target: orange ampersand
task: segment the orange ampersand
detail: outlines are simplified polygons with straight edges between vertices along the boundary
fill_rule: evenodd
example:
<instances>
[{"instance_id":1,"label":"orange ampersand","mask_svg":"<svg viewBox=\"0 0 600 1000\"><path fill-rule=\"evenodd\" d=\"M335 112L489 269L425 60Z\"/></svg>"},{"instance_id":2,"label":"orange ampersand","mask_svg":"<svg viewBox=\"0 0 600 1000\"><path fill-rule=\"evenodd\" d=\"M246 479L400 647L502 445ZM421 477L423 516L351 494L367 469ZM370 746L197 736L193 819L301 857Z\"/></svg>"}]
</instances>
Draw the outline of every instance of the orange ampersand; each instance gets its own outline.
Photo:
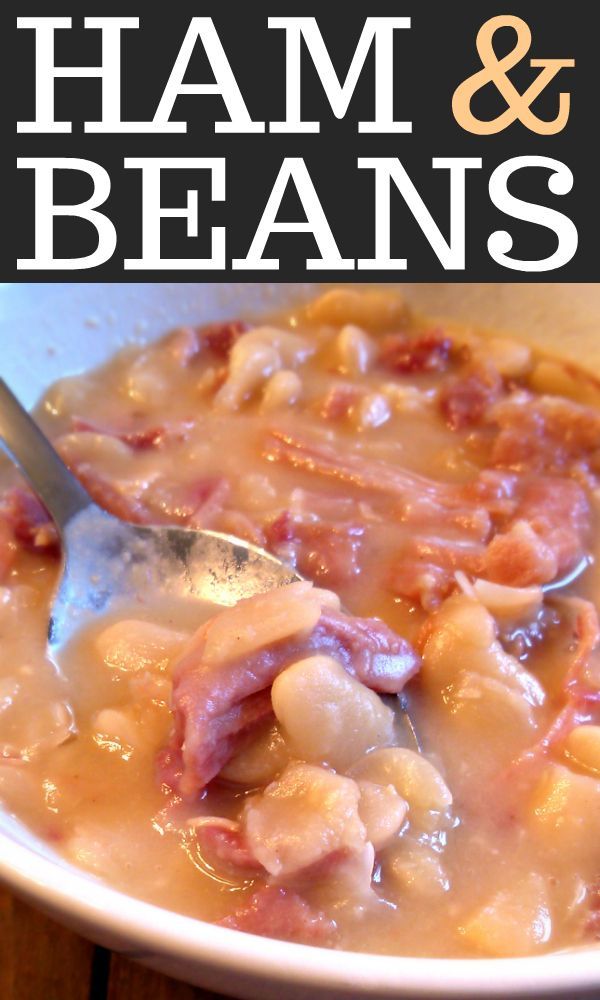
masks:
<instances>
[{"instance_id":1,"label":"orange ampersand","mask_svg":"<svg viewBox=\"0 0 600 1000\"><path fill-rule=\"evenodd\" d=\"M523 95L516 89L507 76L507 72L516 66L531 49L532 35L528 24L522 19L512 15L499 15L485 22L478 32L476 44L484 68L460 84L453 96L452 108L455 119L462 128L477 135L491 135L502 131L518 119L529 129L541 135L553 135L559 133L566 125L570 111L570 93L560 93L558 114L552 121L542 120L532 112L531 106L562 68L571 68L575 66L575 59L530 59L530 66L542 70ZM490 121L477 119L471 112L471 102L476 92L489 83L493 83L506 101L507 108L501 115ZM513 27L517 36L516 45L510 53L499 61L493 47L493 37L496 31L503 27Z\"/></svg>"}]
</instances>

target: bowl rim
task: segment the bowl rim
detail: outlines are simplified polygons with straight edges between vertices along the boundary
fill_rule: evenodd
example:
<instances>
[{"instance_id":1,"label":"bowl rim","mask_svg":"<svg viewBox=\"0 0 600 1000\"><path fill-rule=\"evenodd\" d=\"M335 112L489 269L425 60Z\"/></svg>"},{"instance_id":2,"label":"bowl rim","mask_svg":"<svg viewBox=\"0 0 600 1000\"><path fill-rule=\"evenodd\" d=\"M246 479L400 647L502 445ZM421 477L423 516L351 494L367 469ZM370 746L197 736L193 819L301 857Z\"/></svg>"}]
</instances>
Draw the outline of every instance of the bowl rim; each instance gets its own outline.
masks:
<instances>
[{"instance_id":1,"label":"bowl rim","mask_svg":"<svg viewBox=\"0 0 600 1000\"><path fill-rule=\"evenodd\" d=\"M59 859L45 857L0 831L0 879L17 893L57 917L61 915L76 921L90 937L119 937L132 943L123 953L143 961L162 956L184 962L203 962L230 975L234 959L236 975L256 983L267 979L274 984L301 984L304 988L319 987L343 995L436 998L485 996L540 996L597 988L600 984L600 947L543 954L535 957L466 959L403 957L336 950L285 942L224 928L156 906L120 892Z\"/></svg>"}]
</instances>

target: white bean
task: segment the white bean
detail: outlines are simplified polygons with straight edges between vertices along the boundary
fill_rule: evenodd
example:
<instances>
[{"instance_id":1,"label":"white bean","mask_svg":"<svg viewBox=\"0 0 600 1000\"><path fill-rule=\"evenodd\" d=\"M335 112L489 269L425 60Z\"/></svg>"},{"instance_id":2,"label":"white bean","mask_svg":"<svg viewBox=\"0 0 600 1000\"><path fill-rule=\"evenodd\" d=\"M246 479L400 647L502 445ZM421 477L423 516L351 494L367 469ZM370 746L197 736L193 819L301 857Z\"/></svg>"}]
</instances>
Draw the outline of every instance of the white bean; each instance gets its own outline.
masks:
<instances>
[{"instance_id":1,"label":"white bean","mask_svg":"<svg viewBox=\"0 0 600 1000\"><path fill-rule=\"evenodd\" d=\"M241 600L233 607L223 610L212 619L207 628L204 624L185 649L183 653L191 652L199 641L203 646L202 659L207 665L220 661L224 663L250 654L263 647L298 634L311 632L321 616L320 592L313 589L310 583L302 581L290 584L253 597Z\"/></svg>"},{"instance_id":2,"label":"white bean","mask_svg":"<svg viewBox=\"0 0 600 1000\"><path fill-rule=\"evenodd\" d=\"M131 619L117 622L100 632L95 639L95 648L103 660L110 669L126 673L148 670L162 671L166 669L170 662L180 651L186 638L184 634L172 629L166 628L147 621Z\"/></svg>"},{"instance_id":3,"label":"white bean","mask_svg":"<svg viewBox=\"0 0 600 1000\"><path fill-rule=\"evenodd\" d=\"M597 858L597 846L600 839L600 781L594 776L575 773L568 768L558 764L551 764L544 771L533 793L530 805L530 827L540 839L560 856L577 858L578 864L583 865Z\"/></svg>"},{"instance_id":4,"label":"white bean","mask_svg":"<svg viewBox=\"0 0 600 1000\"><path fill-rule=\"evenodd\" d=\"M360 779L357 783L361 794L359 805L359 814L365 826L368 840L373 844L374 849L378 851L387 846L401 829L405 821L408 807L406 802L398 794L393 785L381 785Z\"/></svg>"},{"instance_id":5,"label":"white bean","mask_svg":"<svg viewBox=\"0 0 600 1000\"><path fill-rule=\"evenodd\" d=\"M406 304L400 292L394 289L381 289L363 290L348 288L339 288L324 293L307 307L307 316L311 322L340 326L351 323L367 329L383 329L406 318Z\"/></svg>"},{"instance_id":6,"label":"white bean","mask_svg":"<svg viewBox=\"0 0 600 1000\"><path fill-rule=\"evenodd\" d=\"M594 725L580 725L573 729L565 741L565 753L581 767L600 775L600 726Z\"/></svg>"},{"instance_id":7,"label":"white bean","mask_svg":"<svg viewBox=\"0 0 600 1000\"><path fill-rule=\"evenodd\" d=\"M513 618L520 618L533 616L540 608L543 601L543 590L538 586L516 587L495 583L482 579L475 579L470 581L462 571L457 571L456 579L464 593L479 601L494 617Z\"/></svg>"},{"instance_id":8,"label":"white bean","mask_svg":"<svg viewBox=\"0 0 600 1000\"><path fill-rule=\"evenodd\" d=\"M502 682L510 689L520 694L530 706L536 707L542 704L545 698L544 691L535 677L522 667L520 663L503 649L496 637L496 627L493 617L480 602L460 593L446 600L431 620L431 630L424 647L422 677L428 687L436 687L440 692L452 685L455 689L460 683L460 674L470 674L469 688L473 688L472 681L476 675L486 676Z\"/></svg>"},{"instance_id":9,"label":"white bean","mask_svg":"<svg viewBox=\"0 0 600 1000\"><path fill-rule=\"evenodd\" d=\"M353 377L366 373L369 369L375 353L375 344L369 335L359 327L347 323L336 337L335 346L340 369L343 374Z\"/></svg>"},{"instance_id":10,"label":"white bean","mask_svg":"<svg viewBox=\"0 0 600 1000\"><path fill-rule=\"evenodd\" d=\"M271 376L265 387L260 410L264 412L269 412L294 405L300 397L302 392L302 381L297 373L288 369L284 369Z\"/></svg>"},{"instance_id":11,"label":"white bean","mask_svg":"<svg viewBox=\"0 0 600 1000\"><path fill-rule=\"evenodd\" d=\"M381 388L382 393L396 411L400 413L422 413L431 408L437 396L437 390L433 389L424 390L414 386L397 383L385 383Z\"/></svg>"},{"instance_id":12,"label":"white bean","mask_svg":"<svg viewBox=\"0 0 600 1000\"><path fill-rule=\"evenodd\" d=\"M550 939L552 927L547 888L544 878L536 873L530 873L515 884L499 890L491 899L472 915L460 930L469 943L485 955L499 957L510 957L534 953Z\"/></svg>"},{"instance_id":13,"label":"white bean","mask_svg":"<svg viewBox=\"0 0 600 1000\"><path fill-rule=\"evenodd\" d=\"M491 362L500 374L508 378L516 378L524 376L531 370L532 362L532 355L531 348L527 345L514 339L499 337L492 337L483 339L480 352L476 352L485 361Z\"/></svg>"},{"instance_id":14,"label":"white bean","mask_svg":"<svg viewBox=\"0 0 600 1000\"><path fill-rule=\"evenodd\" d=\"M411 810L445 812L452 804L452 795L438 770L422 755L403 747L390 747L374 751L366 756L351 770L354 777L385 785L390 783L402 798L407 801Z\"/></svg>"},{"instance_id":15,"label":"white bean","mask_svg":"<svg viewBox=\"0 0 600 1000\"><path fill-rule=\"evenodd\" d=\"M392 710L384 704L378 695L347 674L341 665L331 658L323 655L317 655L294 663L277 677L272 688L272 700L274 711L295 753L305 760L329 764L337 769L344 770L371 747L384 745L393 739L394 716Z\"/></svg>"},{"instance_id":16,"label":"white bean","mask_svg":"<svg viewBox=\"0 0 600 1000\"><path fill-rule=\"evenodd\" d=\"M401 889L403 895L408 892L412 895L428 898L437 896L448 891L450 885L439 855L424 844L402 838L393 854L384 861L384 874Z\"/></svg>"}]
</instances>

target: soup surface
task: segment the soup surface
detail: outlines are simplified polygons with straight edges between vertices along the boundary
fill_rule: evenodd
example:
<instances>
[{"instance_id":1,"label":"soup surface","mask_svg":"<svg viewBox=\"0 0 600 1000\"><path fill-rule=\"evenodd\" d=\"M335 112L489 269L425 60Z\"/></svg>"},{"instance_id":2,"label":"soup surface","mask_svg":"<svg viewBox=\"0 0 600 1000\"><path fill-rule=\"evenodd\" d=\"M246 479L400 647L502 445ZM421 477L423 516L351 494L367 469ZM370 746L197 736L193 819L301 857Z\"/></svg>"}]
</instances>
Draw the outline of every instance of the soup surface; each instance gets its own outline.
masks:
<instances>
[{"instance_id":1,"label":"soup surface","mask_svg":"<svg viewBox=\"0 0 600 1000\"><path fill-rule=\"evenodd\" d=\"M117 888L173 910L256 933L353 950L431 956L512 956L578 945L600 937L600 658L598 653L600 449L600 393L593 379L518 342L463 328L438 328L409 312L399 293L344 287L288 315L175 330L153 345L126 349L102 369L52 385L37 414L64 459L100 505L128 521L208 528L249 539L295 566L306 581L228 607L155 606L150 595L79 634L58 668L45 657L48 608L60 564L57 534L42 506L7 469L0 495L0 793L3 803L67 859Z\"/></svg>"}]
</instances>

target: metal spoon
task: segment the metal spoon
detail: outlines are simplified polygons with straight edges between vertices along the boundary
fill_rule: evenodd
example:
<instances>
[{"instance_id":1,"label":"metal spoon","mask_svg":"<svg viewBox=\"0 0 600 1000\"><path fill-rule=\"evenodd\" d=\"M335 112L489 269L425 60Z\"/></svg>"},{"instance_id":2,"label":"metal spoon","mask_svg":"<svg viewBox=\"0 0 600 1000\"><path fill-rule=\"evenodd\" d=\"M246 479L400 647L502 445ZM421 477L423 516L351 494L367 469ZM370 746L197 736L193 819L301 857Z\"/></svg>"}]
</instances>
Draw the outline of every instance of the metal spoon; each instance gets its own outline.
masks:
<instances>
[{"instance_id":1,"label":"metal spoon","mask_svg":"<svg viewBox=\"0 0 600 1000\"><path fill-rule=\"evenodd\" d=\"M109 613L125 602L135 600L148 593L159 604L188 598L229 606L239 600L301 579L293 570L268 553L245 541L209 530L192 530L167 526L147 527L123 522L97 506L5 383L0 378L0 446L21 470L57 525L63 549L62 573L51 610L48 635L49 652L54 658L80 628L99 613Z\"/></svg>"},{"instance_id":2,"label":"metal spoon","mask_svg":"<svg viewBox=\"0 0 600 1000\"><path fill-rule=\"evenodd\" d=\"M100 613L106 614L149 593L157 604L188 599L232 607L239 600L302 579L294 570L260 548L235 537L213 531L162 526L141 526L121 521L96 505L4 381L0 377L0 446L20 469L52 517L59 531L63 554L62 572L50 612L48 635L48 651L57 664L60 651L84 625ZM392 698L405 720L408 739L419 751L421 747L409 710L405 692Z\"/></svg>"}]
</instances>

